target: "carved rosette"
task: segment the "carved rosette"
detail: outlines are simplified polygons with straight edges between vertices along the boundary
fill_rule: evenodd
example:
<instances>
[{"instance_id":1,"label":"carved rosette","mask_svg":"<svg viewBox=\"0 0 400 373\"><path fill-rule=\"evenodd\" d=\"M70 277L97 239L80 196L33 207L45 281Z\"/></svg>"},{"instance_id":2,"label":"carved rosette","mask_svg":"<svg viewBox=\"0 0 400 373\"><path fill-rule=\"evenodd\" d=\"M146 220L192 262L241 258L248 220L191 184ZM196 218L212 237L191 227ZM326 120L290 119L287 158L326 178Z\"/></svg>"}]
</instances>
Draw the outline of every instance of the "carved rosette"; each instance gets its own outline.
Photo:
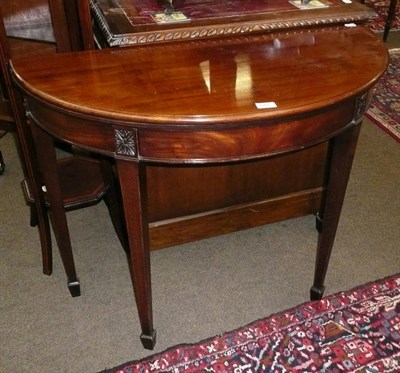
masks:
<instances>
[{"instance_id":1,"label":"carved rosette","mask_svg":"<svg viewBox=\"0 0 400 373\"><path fill-rule=\"evenodd\" d=\"M360 122L368 109L371 102L372 96L372 91L370 91L363 94L357 98L355 107L354 116L354 121L356 124Z\"/></svg>"},{"instance_id":2,"label":"carved rosette","mask_svg":"<svg viewBox=\"0 0 400 373\"><path fill-rule=\"evenodd\" d=\"M137 135L135 130L116 129L114 130L115 138L115 153L122 156L137 157Z\"/></svg>"}]
</instances>

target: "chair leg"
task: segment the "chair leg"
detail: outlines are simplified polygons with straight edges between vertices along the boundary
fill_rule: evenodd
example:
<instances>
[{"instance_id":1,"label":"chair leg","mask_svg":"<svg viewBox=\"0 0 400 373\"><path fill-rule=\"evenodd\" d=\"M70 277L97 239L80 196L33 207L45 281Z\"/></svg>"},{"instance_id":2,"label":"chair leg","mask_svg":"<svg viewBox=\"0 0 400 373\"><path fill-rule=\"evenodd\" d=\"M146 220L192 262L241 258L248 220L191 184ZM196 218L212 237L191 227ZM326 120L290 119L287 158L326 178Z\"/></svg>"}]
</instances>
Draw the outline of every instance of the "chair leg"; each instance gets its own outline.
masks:
<instances>
[{"instance_id":1,"label":"chair leg","mask_svg":"<svg viewBox=\"0 0 400 373\"><path fill-rule=\"evenodd\" d=\"M389 6L387 17L384 30L383 39L386 42L395 14L396 10L397 0L391 0Z\"/></svg>"},{"instance_id":2,"label":"chair leg","mask_svg":"<svg viewBox=\"0 0 400 373\"><path fill-rule=\"evenodd\" d=\"M67 277L69 291L73 297L80 296L80 284L76 274L71 243L63 200L56 156L53 139L43 130L29 120L34 140L39 163L39 168L43 178L47 191L47 199L51 205L49 212L53 229L64 267Z\"/></svg>"},{"instance_id":3,"label":"chair leg","mask_svg":"<svg viewBox=\"0 0 400 373\"><path fill-rule=\"evenodd\" d=\"M3 158L1 150L0 152L0 175L2 175L4 173L5 169L5 164Z\"/></svg>"},{"instance_id":4,"label":"chair leg","mask_svg":"<svg viewBox=\"0 0 400 373\"><path fill-rule=\"evenodd\" d=\"M30 227L38 227L42 253L42 257L43 273L50 276L52 272L52 245L50 227L48 217L47 208L41 186L43 183L40 178L38 168L33 166L33 159L30 160L32 161L31 168L30 177L27 177L20 183L25 197L26 202L29 207L30 213ZM32 172L34 168L36 171Z\"/></svg>"},{"instance_id":5,"label":"chair leg","mask_svg":"<svg viewBox=\"0 0 400 373\"><path fill-rule=\"evenodd\" d=\"M46 205L39 206L35 201L35 205L31 209L31 213L34 209L34 213L37 220L36 222L38 227L42 251L42 259L43 273L47 275L51 275L52 271L52 245L50 228Z\"/></svg>"},{"instance_id":6,"label":"chair leg","mask_svg":"<svg viewBox=\"0 0 400 373\"><path fill-rule=\"evenodd\" d=\"M32 204L28 207L30 207L30 226L33 227L37 226L38 224L38 215L34 204Z\"/></svg>"}]
</instances>

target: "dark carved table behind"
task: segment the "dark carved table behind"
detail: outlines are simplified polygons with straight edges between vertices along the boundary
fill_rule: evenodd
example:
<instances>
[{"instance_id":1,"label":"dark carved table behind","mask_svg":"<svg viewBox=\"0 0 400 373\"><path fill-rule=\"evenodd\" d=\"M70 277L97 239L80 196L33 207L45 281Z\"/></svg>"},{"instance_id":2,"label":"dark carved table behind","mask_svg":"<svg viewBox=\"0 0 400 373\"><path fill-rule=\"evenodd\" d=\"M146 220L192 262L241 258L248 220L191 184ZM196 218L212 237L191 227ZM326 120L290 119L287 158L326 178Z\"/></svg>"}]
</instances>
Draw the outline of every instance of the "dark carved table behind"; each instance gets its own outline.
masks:
<instances>
[{"instance_id":1,"label":"dark carved table behind","mask_svg":"<svg viewBox=\"0 0 400 373\"><path fill-rule=\"evenodd\" d=\"M349 23L352 22L359 23L377 16L372 10L356 1L345 2L341 0L321 0L327 7L315 9L300 9L286 0L185 0L178 10L187 17L187 21L177 22L156 22L152 15L163 10L156 0L90 0L90 5L93 13L94 24L98 30L97 36L99 43L103 46L120 46L158 43L168 41L177 41L210 38L285 30L296 28Z\"/></svg>"}]
</instances>

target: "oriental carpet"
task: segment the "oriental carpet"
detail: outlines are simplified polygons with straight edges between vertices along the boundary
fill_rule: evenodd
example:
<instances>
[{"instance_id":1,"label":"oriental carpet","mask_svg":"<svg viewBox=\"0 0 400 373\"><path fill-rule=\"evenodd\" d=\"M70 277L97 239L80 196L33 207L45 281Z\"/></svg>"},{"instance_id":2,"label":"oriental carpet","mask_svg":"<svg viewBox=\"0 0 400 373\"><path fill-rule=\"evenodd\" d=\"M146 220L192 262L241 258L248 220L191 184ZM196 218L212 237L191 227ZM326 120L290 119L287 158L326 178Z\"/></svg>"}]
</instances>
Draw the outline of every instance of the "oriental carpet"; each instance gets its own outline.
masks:
<instances>
[{"instance_id":1,"label":"oriental carpet","mask_svg":"<svg viewBox=\"0 0 400 373\"><path fill-rule=\"evenodd\" d=\"M371 20L366 23L367 27L368 27L374 31L379 32L383 32L388 12L390 0L365 0L364 4L375 11L378 15L375 19ZM400 5L400 1L398 1L397 4L394 18L391 26L390 31L400 30L400 11L399 13Z\"/></svg>"},{"instance_id":2,"label":"oriental carpet","mask_svg":"<svg viewBox=\"0 0 400 373\"><path fill-rule=\"evenodd\" d=\"M374 373L383 372L400 372L400 273L354 289L328 296L320 301L307 302L295 308L262 319L234 331L193 344L180 345L158 354L146 358L140 361L133 361L103 372L133 373L138 372L241 372L245 373L260 372L323 372L327 373L346 372Z\"/></svg>"},{"instance_id":3,"label":"oriental carpet","mask_svg":"<svg viewBox=\"0 0 400 373\"><path fill-rule=\"evenodd\" d=\"M389 50L390 57L388 69L379 81L374 90L371 105L366 115L368 118L398 141L400 142L400 48Z\"/></svg>"}]
</instances>

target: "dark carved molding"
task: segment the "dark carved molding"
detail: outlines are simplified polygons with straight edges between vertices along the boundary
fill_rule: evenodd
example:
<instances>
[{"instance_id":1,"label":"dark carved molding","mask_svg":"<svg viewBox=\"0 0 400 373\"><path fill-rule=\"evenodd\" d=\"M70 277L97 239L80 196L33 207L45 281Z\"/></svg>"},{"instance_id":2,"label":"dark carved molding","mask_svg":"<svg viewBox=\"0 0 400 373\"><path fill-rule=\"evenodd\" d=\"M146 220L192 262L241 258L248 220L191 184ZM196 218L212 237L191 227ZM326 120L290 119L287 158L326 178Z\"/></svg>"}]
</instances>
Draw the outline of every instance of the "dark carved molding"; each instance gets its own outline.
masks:
<instances>
[{"instance_id":1,"label":"dark carved molding","mask_svg":"<svg viewBox=\"0 0 400 373\"><path fill-rule=\"evenodd\" d=\"M102 24L101 28L106 37L108 43L110 47L114 47L130 45L137 45L148 44L172 41L195 40L215 37L250 34L260 32L274 31L304 27L327 25L339 23L355 22L353 17L343 17L333 18L329 17L312 20L298 20L279 22L266 22L248 23L236 25L207 26L195 28L190 28L172 31L168 30L161 30L157 32L139 32L136 34L129 34L116 36L111 33L106 24ZM358 22L365 21L365 19L360 17L355 20Z\"/></svg>"}]
</instances>

